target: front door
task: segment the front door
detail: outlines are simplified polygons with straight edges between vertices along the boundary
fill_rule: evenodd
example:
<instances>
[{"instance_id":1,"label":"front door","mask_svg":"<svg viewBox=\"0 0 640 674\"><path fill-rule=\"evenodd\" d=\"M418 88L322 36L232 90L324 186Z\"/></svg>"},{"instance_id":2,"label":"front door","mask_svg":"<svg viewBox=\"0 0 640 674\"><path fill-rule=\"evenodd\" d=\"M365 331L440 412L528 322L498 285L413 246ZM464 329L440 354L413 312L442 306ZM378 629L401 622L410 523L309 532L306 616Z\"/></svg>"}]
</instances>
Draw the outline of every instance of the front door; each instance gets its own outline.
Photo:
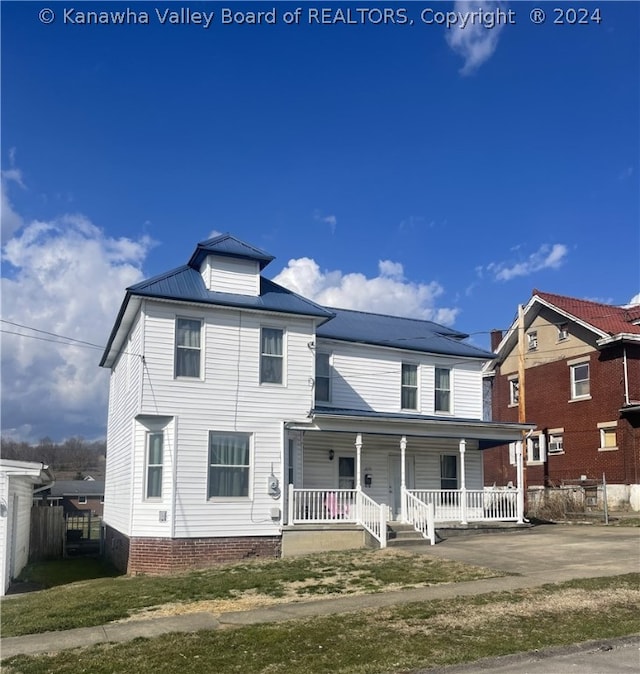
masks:
<instances>
[{"instance_id":1,"label":"front door","mask_svg":"<svg viewBox=\"0 0 640 674\"><path fill-rule=\"evenodd\" d=\"M390 515L393 520L399 520L401 516L401 456L397 455L389 455L389 497ZM406 487L411 490L414 486L414 456L406 456Z\"/></svg>"},{"instance_id":2,"label":"front door","mask_svg":"<svg viewBox=\"0 0 640 674\"><path fill-rule=\"evenodd\" d=\"M338 456L338 489L347 489L351 490L355 489L355 458L352 456Z\"/></svg>"}]
</instances>

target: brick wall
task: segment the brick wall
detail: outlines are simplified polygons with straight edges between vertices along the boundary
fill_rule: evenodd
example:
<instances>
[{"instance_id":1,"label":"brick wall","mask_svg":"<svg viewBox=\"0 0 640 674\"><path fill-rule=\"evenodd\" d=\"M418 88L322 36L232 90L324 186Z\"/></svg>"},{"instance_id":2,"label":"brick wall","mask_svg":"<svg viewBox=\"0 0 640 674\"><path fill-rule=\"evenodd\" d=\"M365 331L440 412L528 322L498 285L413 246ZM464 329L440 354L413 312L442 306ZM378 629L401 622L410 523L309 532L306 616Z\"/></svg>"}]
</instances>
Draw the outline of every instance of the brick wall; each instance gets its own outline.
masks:
<instances>
[{"instance_id":1,"label":"brick wall","mask_svg":"<svg viewBox=\"0 0 640 674\"><path fill-rule=\"evenodd\" d=\"M129 538L118 531L107 525L105 529L104 552L105 556L117 569L123 573L127 573L127 569L129 554Z\"/></svg>"},{"instance_id":2,"label":"brick wall","mask_svg":"<svg viewBox=\"0 0 640 674\"><path fill-rule=\"evenodd\" d=\"M640 433L619 413L624 404L624 378L621 347L614 347L602 352L593 351L590 356L590 400L571 401L570 369L564 359L528 368L525 375L526 393L526 421L537 424L537 430L563 428L564 454L549 455L546 464L527 466L527 484L532 485L552 485L580 479L583 474L590 480L601 480L603 472L609 484L638 484ZM515 467L510 465L508 447L504 446L484 452L485 484L503 485L510 480L515 481ZM493 383L492 401L493 419L500 421L518 421L518 407L509 407L509 384L507 375L497 374ZM628 348L627 354L630 390L630 397L640 397L638 374L640 370L640 350ZM617 451L600 451L600 433L597 423L617 421Z\"/></svg>"},{"instance_id":3,"label":"brick wall","mask_svg":"<svg viewBox=\"0 0 640 674\"><path fill-rule=\"evenodd\" d=\"M192 569L205 568L217 564L256 558L279 558L281 554L281 536L267 537L188 538L176 539L141 537L135 537L131 539L108 527L105 551L117 568L130 574L165 574ZM127 560L122 565L122 553L126 547ZM114 549L110 544L110 539L117 542ZM116 550L116 560L110 550ZM118 543L122 539L126 540L126 545L122 542Z\"/></svg>"}]
</instances>

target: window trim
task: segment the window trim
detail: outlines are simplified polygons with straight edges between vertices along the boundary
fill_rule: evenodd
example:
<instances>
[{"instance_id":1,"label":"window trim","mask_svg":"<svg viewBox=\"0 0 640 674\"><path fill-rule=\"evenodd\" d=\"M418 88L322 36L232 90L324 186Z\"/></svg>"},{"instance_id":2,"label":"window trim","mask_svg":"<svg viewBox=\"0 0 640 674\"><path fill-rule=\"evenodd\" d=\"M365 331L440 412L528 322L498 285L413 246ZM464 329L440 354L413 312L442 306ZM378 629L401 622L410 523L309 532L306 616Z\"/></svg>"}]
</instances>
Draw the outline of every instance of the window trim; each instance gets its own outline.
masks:
<instances>
[{"instance_id":1,"label":"window trim","mask_svg":"<svg viewBox=\"0 0 640 674\"><path fill-rule=\"evenodd\" d=\"M401 397L400 404L401 410L418 411L420 410L419 392L420 388L419 383L419 364L410 362L403 362L401 364L401 385L400 389ZM415 368L415 378L416 382L415 386L405 385L403 376L405 367ZM405 391L415 391L415 407L404 406L404 396Z\"/></svg>"},{"instance_id":2,"label":"window trim","mask_svg":"<svg viewBox=\"0 0 640 674\"><path fill-rule=\"evenodd\" d=\"M86 505L88 502L87 496L85 495L80 495L77 497L77 501L79 505Z\"/></svg>"},{"instance_id":3,"label":"window trim","mask_svg":"<svg viewBox=\"0 0 640 674\"><path fill-rule=\"evenodd\" d=\"M546 435L541 431L537 432L534 432L531 436L527 438L526 449L526 465L540 465L545 463L547 457L546 444ZM534 443L536 440L538 444L538 458L530 458L533 451Z\"/></svg>"},{"instance_id":4,"label":"window trim","mask_svg":"<svg viewBox=\"0 0 640 674\"><path fill-rule=\"evenodd\" d=\"M552 455L560 455L565 453L564 444L564 428L555 428L553 429L548 429L547 432L548 436L547 441L547 456ZM552 449L553 438L559 438L560 440L561 449Z\"/></svg>"},{"instance_id":5,"label":"window trim","mask_svg":"<svg viewBox=\"0 0 640 674\"><path fill-rule=\"evenodd\" d=\"M332 385L333 355L331 352L325 351L316 351L315 358L315 403L323 403L327 404L332 402ZM328 360L328 375L318 375L318 356L326 356ZM318 398L318 387L317 383L319 378L326 379L327 381L327 388L328 394L326 399Z\"/></svg>"},{"instance_id":6,"label":"window trim","mask_svg":"<svg viewBox=\"0 0 640 674\"><path fill-rule=\"evenodd\" d=\"M200 317L187 316L181 315L176 315L174 323L174 379L199 380L203 380L204 346L204 319ZM197 348L199 355L199 371L197 375L178 374L178 349L183 349L196 350L196 347L191 347L178 345L178 323L182 320L197 322L200 324L200 344Z\"/></svg>"},{"instance_id":7,"label":"window trim","mask_svg":"<svg viewBox=\"0 0 640 674\"><path fill-rule=\"evenodd\" d=\"M250 432L243 432L220 430L209 430L207 436L207 460L206 501L211 502L245 502L253 500L253 477L254 455L253 448L254 434ZM222 467L229 466L247 468L247 494L238 496L214 496L210 495L211 487L211 469L214 465ZM211 464L211 438L215 435L242 437L246 437L248 444L248 464Z\"/></svg>"},{"instance_id":8,"label":"window trim","mask_svg":"<svg viewBox=\"0 0 640 674\"><path fill-rule=\"evenodd\" d=\"M527 333L527 351L536 351L538 348L538 339L537 330L532 330Z\"/></svg>"},{"instance_id":9,"label":"window trim","mask_svg":"<svg viewBox=\"0 0 640 674\"><path fill-rule=\"evenodd\" d=\"M287 349L286 340L286 330L282 327L278 327L271 325L261 325L259 336L259 384L269 386L285 386L286 378L286 353ZM272 330L282 333L282 354L263 354L263 334L265 330ZM281 382L263 381L263 357L276 358L281 358Z\"/></svg>"},{"instance_id":10,"label":"window trim","mask_svg":"<svg viewBox=\"0 0 640 674\"><path fill-rule=\"evenodd\" d=\"M161 501L163 497L164 463L164 452L165 446L164 431L147 431L145 439L145 473L144 496L144 501ZM150 464L150 456L151 440L152 436L161 436L161 458L162 462L158 464ZM149 476L151 468L160 468L160 493L157 495L149 495L149 491L150 483Z\"/></svg>"},{"instance_id":11,"label":"window trim","mask_svg":"<svg viewBox=\"0 0 640 674\"><path fill-rule=\"evenodd\" d=\"M591 374L590 359L585 360L571 361L567 363L570 370L570 393L571 395L570 400L585 400L591 398L590 385ZM589 385L589 391L585 394L576 395L576 382L582 382L587 381ZM576 368L587 366L587 378L578 380L575 379Z\"/></svg>"},{"instance_id":12,"label":"window trim","mask_svg":"<svg viewBox=\"0 0 640 674\"><path fill-rule=\"evenodd\" d=\"M565 341L569 339L569 322L564 322L556 324L557 332L557 342Z\"/></svg>"},{"instance_id":13,"label":"window trim","mask_svg":"<svg viewBox=\"0 0 640 674\"><path fill-rule=\"evenodd\" d=\"M434 413L440 414L453 415L453 369L449 367L442 367L436 366L434 369ZM449 372L448 383L449 389L441 389L437 388L437 370L445 370ZM449 406L447 410L443 409L438 409L437 404L437 393L440 391L448 391L449 395Z\"/></svg>"},{"instance_id":14,"label":"window trim","mask_svg":"<svg viewBox=\"0 0 640 674\"><path fill-rule=\"evenodd\" d=\"M613 421L609 422L603 422L596 424L599 431L600 440L598 451L614 451L619 449L617 430L617 421ZM615 440L615 444L610 446L605 443L607 432L613 431Z\"/></svg>"}]
</instances>

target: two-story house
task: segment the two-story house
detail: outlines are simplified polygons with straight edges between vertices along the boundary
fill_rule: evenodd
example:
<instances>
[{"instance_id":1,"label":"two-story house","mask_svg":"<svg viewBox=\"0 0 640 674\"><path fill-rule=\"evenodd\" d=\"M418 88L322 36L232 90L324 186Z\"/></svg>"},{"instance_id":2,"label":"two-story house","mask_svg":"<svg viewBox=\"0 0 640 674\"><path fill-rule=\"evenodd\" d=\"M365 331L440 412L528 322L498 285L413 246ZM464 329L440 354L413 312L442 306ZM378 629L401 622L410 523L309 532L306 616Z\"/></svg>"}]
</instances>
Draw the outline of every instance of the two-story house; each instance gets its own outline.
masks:
<instances>
[{"instance_id":1,"label":"two-story house","mask_svg":"<svg viewBox=\"0 0 640 674\"><path fill-rule=\"evenodd\" d=\"M482 365L494 355L467 343L463 333L431 322L323 307L260 276L273 257L227 234L200 243L187 264L128 288L100 365L111 369L104 514L106 553L128 572L162 572L253 556L280 556L283 534L299 527L338 523L386 544L386 519L403 519L433 541L433 521L455 521L463 524L488 518L522 521L521 494L517 488L496 506L483 490L482 449L518 439L526 425L482 421Z\"/></svg>"},{"instance_id":2,"label":"two-story house","mask_svg":"<svg viewBox=\"0 0 640 674\"><path fill-rule=\"evenodd\" d=\"M530 300L505 334L496 330L492 335L492 347L498 356L487 365L485 373L491 383L492 416L495 420L516 421L523 397L527 419L537 425L526 441L526 484L538 494L541 489L597 484L607 483L607 499L610 506L640 508L640 305L621 307L534 290ZM513 447L503 446L484 453L485 485L504 485L515 479L516 468Z\"/></svg>"}]
</instances>

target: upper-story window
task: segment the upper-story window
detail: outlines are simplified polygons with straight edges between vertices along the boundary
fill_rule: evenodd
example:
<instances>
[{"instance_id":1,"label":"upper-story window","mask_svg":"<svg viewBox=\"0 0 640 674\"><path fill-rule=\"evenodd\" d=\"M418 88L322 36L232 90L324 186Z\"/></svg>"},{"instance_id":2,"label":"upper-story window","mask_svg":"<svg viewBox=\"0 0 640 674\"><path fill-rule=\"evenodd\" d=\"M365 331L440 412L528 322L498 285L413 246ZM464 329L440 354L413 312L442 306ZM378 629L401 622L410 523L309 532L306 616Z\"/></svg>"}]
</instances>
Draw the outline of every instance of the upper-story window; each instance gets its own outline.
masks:
<instances>
[{"instance_id":1,"label":"upper-story window","mask_svg":"<svg viewBox=\"0 0 640 674\"><path fill-rule=\"evenodd\" d=\"M527 334L527 346L529 351L536 350L538 346L537 331L532 331Z\"/></svg>"},{"instance_id":2,"label":"upper-story window","mask_svg":"<svg viewBox=\"0 0 640 674\"><path fill-rule=\"evenodd\" d=\"M527 463L540 463L546 461L546 436L542 433L536 433L527 439Z\"/></svg>"},{"instance_id":3,"label":"upper-story window","mask_svg":"<svg viewBox=\"0 0 640 674\"><path fill-rule=\"evenodd\" d=\"M418 370L417 365L404 363L402 365L401 402L402 409L418 410Z\"/></svg>"},{"instance_id":4,"label":"upper-story window","mask_svg":"<svg viewBox=\"0 0 640 674\"><path fill-rule=\"evenodd\" d=\"M516 377L512 377L514 378L509 379L509 404L514 406L519 404L519 379Z\"/></svg>"},{"instance_id":5,"label":"upper-story window","mask_svg":"<svg viewBox=\"0 0 640 674\"><path fill-rule=\"evenodd\" d=\"M268 328L262 328L261 333L260 383L268 383L283 384L284 343L284 332L282 329Z\"/></svg>"},{"instance_id":6,"label":"upper-story window","mask_svg":"<svg viewBox=\"0 0 640 674\"><path fill-rule=\"evenodd\" d=\"M557 341L563 341L569 338L569 326L566 322L557 325Z\"/></svg>"},{"instance_id":7,"label":"upper-story window","mask_svg":"<svg viewBox=\"0 0 640 674\"><path fill-rule=\"evenodd\" d=\"M331 402L331 355L328 353L316 352L316 368L315 391L315 396L316 402Z\"/></svg>"},{"instance_id":8,"label":"upper-story window","mask_svg":"<svg viewBox=\"0 0 640 674\"><path fill-rule=\"evenodd\" d=\"M590 382L589 363L587 362L575 364L570 366L571 386L571 398L573 399L590 396Z\"/></svg>"},{"instance_id":9,"label":"upper-story window","mask_svg":"<svg viewBox=\"0 0 640 674\"><path fill-rule=\"evenodd\" d=\"M199 378L201 375L201 338L202 322L198 319L176 318L176 336L175 340L176 344L175 355L175 377L188 377Z\"/></svg>"},{"instance_id":10,"label":"upper-story window","mask_svg":"<svg viewBox=\"0 0 640 674\"><path fill-rule=\"evenodd\" d=\"M449 368L435 368L435 403L434 408L436 412L451 412L451 372Z\"/></svg>"}]
</instances>

